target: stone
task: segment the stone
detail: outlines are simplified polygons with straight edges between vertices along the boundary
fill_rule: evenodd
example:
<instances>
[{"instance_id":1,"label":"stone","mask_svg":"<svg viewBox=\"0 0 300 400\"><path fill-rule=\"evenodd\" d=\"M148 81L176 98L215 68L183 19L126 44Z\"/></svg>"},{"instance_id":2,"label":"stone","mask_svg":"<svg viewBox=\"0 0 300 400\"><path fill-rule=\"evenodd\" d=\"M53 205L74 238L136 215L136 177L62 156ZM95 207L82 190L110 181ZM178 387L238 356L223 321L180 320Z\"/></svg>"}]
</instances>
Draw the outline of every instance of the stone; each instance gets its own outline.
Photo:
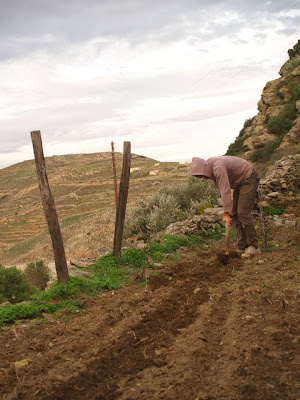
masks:
<instances>
[{"instance_id":1,"label":"stone","mask_svg":"<svg viewBox=\"0 0 300 400\"><path fill-rule=\"evenodd\" d=\"M296 220L286 220L285 222L285 226L288 227L295 228L296 226Z\"/></svg>"},{"instance_id":2,"label":"stone","mask_svg":"<svg viewBox=\"0 0 300 400\"><path fill-rule=\"evenodd\" d=\"M151 176L155 176L159 174L158 173L161 171L157 170L153 170L149 172L150 177Z\"/></svg>"},{"instance_id":3,"label":"stone","mask_svg":"<svg viewBox=\"0 0 300 400\"><path fill-rule=\"evenodd\" d=\"M265 144L269 142L274 140L276 138L275 135L267 133L268 132L261 132L263 133L259 136L257 136L253 137L252 142L253 147L256 149L263 147Z\"/></svg>"},{"instance_id":4,"label":"stone","mask_svg":"<svg viewBox=\"0 0 300 400\"><path fill-rule=\"evenodd\" d=\"M143 241L138 241L134 244L136 245L134 246L136 250L143 250L146 246L147 248L147 244Z\"/></svg>"},{"instance_id":5,"label":"stone","mask_svg":"<svg viewBox=\"0 0 300 400\"><path fill-rule=\"evenodd\" d=\"M204 233L208 231L215 231L220 229L219 223L221 224L223 213L222 207L214 207L205 209L203 215L196 215L192 217L187 220L170 224L164 231L160 233L160 237L165 234L182 235L191 235L195 234Z\"/></svg>"},{"instance_id":6,"label":"stone","mask_svg":"<svg viewBox=\"0 0 300 400\"><path fill-rule=\"evenodd\" d=\"M279 192L275 191L277 192L270 192L266 195L269 197L277 198L279 196Z\"/></svg>"},{"instance_id":7,"label":"stone","mask_svg":"<svg viewBox=\"0 0 300 400\"><path fill-rule=\"evenodd\" d=\"M268 168L265 178L260 180L260 191L264 200L273 205L279 204L283 195L295 196L300 190L300 154L296 154L285 157L275 162L275 164Z\"/></svg>"},{"instance_id":8,"label":"stone","mask_svg":"<svg viewBox=\"0 0 300 400\"><path fill-rule=\"evenodd\" d=\"M221 209L222 212L222 208L207 208L205 209L204 210L204 214L208 214L213 215L217 214Z\"/></svg>"},{"instance_id":9,"label":"stone","mask_svg":"<svg viewBox=\"0 0 300 400\"><path fill-rule=\"evenodd\" d=\"M282 218L277 218L279 217L274 216L274 218L273 218L275 226L282 226L283 224L283 222Z\"/></svg>"},{"instance_id":10,"label":"stone","mask_svg":"<svg viewBox=\"0 0 300 400\"><path fill-rule=\"evenodd\" d=\"M75 270L70 270L69 273L70 276L75 276L79 277L92 278L94 277L94 274L90 272L80 270L76 270L74 269Z\"/></svg>"}]
</instances>

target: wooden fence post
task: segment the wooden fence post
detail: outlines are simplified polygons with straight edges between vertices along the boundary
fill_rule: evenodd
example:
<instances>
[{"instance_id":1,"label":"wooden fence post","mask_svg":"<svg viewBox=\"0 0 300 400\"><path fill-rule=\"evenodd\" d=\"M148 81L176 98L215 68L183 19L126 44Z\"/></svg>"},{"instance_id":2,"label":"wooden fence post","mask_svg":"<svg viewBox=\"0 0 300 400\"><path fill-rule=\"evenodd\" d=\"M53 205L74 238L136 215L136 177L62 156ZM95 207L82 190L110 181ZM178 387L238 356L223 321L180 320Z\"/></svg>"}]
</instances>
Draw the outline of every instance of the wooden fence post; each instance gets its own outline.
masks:
<instances>
[{"instance_id":1,"label":"wooden fence post","mask_svg":"<svg viewBox=\"0 0 300 400\"><path fill-rule=\"evenodd\" d=\"M40 131L32 131L31 134L36 166L40 192L44 211L48 225L49 231L51 238L54 254L58 283L67 283L69 279L69 274L64 249L62 237L58 219L54 201L50 188L47 175Z\"/></svg>"},{"instance_id":2,"label":"wooden fence post","mask_svg":"<svg viewBox=\"0 0 300 400\"><path fill-rule=\"evenodd\" d=\"M131 159L131 146L130 142L124 142L123 157L123 164L121 177L120 181L118 201L116 216L115 227L114 241L113 250L113 255L116 257L120 257L121 255L122 240L126 210L129 186L130 169Z\"/></svg>"},{"instance_id":3,"label":"wooden fence post","mask_svg":"<svg viewBox=\"0 0 300 400\"><path fill-rule=\"evenodd\" d=\"M114 144L112 140L111 144L112 152L112 164L113 168L114 184L115 197L116 207L117 209L118 201L118 191L117 184L116 167L115 159L114 148Z\"/></svg>"}]
</instances>

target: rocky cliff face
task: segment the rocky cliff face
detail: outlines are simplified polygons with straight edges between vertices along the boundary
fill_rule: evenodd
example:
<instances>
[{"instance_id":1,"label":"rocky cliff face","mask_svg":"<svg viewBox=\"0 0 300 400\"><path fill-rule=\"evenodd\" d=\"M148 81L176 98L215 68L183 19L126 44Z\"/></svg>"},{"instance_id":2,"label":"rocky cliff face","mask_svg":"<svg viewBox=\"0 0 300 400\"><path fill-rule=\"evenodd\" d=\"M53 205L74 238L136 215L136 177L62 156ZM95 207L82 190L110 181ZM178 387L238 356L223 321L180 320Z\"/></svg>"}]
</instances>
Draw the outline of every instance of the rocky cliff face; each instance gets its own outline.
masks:
<instances>
[{"instance_id":1,"label":"rocky cliff face","mask_svg":"<svg viewBox=\"0 0 300 400\"><path fill-rule=\"evenodd\" d=\"M294 54L281 68L279 72L281 77L275 80L268 82L264 88L260 99L258 103L258 114L252 119L247 120L244 126L236 140L229 148L227 154L241 156L253 162L264 162L269 160L272 154L277 153L282 156L278 150L287 149L287 153L297 153L300 148L300 54Z\"/></svg>"}]
</instances>

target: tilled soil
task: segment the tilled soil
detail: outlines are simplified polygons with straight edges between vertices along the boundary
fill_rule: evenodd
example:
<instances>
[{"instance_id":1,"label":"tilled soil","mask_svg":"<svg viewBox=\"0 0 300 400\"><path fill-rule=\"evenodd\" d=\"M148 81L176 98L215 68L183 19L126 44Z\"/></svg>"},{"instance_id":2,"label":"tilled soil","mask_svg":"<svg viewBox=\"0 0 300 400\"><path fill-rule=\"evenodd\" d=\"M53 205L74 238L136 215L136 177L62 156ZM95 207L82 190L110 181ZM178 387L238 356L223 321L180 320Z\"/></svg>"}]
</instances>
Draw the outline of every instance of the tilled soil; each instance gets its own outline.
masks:
<instances>
[{"instance_id":1,"label":"tilled soil","mask_svg":"<svg viewBox=\"0 0 300 400\"><path fill-rule=\"evenodd\" d=\"M258 257L245 260L234 258L226 265L222 265L216 254L222 249L222 243L215 244L205 250L182 251L178 253L180 261L171 263L162 268L159 275L151 277L146 286L129 286L116 291L103 293L96 299L91 300L85 309L75 317L66 315L58 320L47 317L38 321L25 321L17 326L3 330L0 340L0 393L3 399L53 400L66 399L128 400L171 399L193 400L236 399L268 399L295 400L300 398L299 249L299 233L294 229L279 228L273 232L277 246ZM29 365L16 369L14 363L25 359L29 360Z\"/></svg>"}]
</instances>

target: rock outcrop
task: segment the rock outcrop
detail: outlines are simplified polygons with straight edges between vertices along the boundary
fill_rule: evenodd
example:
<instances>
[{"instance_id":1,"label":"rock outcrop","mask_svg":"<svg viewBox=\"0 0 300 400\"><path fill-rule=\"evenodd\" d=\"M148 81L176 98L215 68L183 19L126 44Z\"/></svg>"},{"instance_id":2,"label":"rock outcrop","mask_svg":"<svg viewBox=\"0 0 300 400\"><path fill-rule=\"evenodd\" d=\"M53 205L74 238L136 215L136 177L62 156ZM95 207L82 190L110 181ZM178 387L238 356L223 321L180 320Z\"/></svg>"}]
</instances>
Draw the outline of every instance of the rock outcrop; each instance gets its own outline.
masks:
<instances>
[{"instance_id":1,"label":"rock outcrop","mask_svg":"<svg viewBox=\"0 0 300 400\"><path fill-rule=\"evenodd\" d=\"M300 64L294 70L287 75L267 83L263 90L260 101L258 103L258 113L249 127L244 130L244 135L249 137L244 142L243 146L246 153L246 158L251 159L251 153L256 150L264 146L265 144L278 138L278 134L271 131L267 124L270 118L278 116L284 109L286 105L290 103L292 99L291 86L300 84ZM287 132L278 148L283 148L291 144L296 144L300 143L300 99L296 100L297 115L290 130Z\"/></svg>"},{"instance_id":2,"label":"rock outcrop","mask_svg":"<svg viewBox=\"0 0 300 400\"><path fill-rule=\"evenodd\" d=\"M258 114L251 119L247 120L244 126L232 147L229 147L227 154L241 156L253 162L264 162L269 159L271 154L275 151L284 149L288 147L294 146L299 148L300 142L300 54L293 52L293 56L282 66L279 72L280 77L267 83L264 88L260 99L258 103Z\"/></svg>"}]
</instances>

